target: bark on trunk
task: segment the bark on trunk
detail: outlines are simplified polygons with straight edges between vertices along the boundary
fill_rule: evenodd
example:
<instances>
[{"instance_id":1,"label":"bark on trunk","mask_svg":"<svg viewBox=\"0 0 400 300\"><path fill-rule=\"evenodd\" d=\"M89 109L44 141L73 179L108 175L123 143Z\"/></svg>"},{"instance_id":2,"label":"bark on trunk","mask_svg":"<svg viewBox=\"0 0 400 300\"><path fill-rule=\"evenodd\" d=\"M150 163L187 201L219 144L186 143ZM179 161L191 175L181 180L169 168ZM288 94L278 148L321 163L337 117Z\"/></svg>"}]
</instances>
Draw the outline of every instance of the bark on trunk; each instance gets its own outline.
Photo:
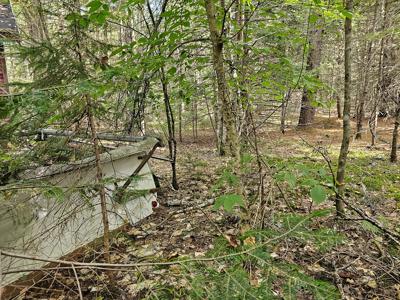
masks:
<instances>
[{"instance_id":1,"label":"bark on trunk","mask_svg":"<svg viewBox=\"0 0 400 300\"><path fill-rule=\"evenodd\" d=\"M95 154L96 174L96 178L100 199L101 210L103 227L103 233L104 257L106 262L110 263L110 233L108 216L107 207L105 187L102 181L103 179L103 174L101 165L100 160L100 151L95 123L92 113L92 105L91 101L89 97L87 97L87 108L88 120L91 130L93 146Z\"/></svg>"},{"instance_id":2,"label":"bark on trunk","mask_svg":"<svg viewBox=\"0 0 400 300\"><path fill-rule=\"evenodd\" d=\"M249 61L249 54L250 48L247 43L248 41L248 25L250 17L250 11L246 3L242 3L241 1L238 1L237 6L237 11L236 18L237 26L240 30L237 35L237 39L238 43L243 45L242 47L243 55L237 55L237 61L240 66L238 74L239 78L239 102L238 104L240 108L240 116L239 120L240 120L238 132L242 135L248 137L252 131L251 127L250 115L252 107L250 102L248 90L249 84L249 67L248 69Z\"/></svg>"},{"instance_id":3,"label":"bark on trunk","mask_svg":"<svg viewBox=\"0 0 400 300\"><path fill-rule=\"evenodd\" d=\"M183 97L181 97L181 100L179 104L178 114L179 122L179 129L178 127L179 133L178 133L179 135L179 140L182 144L183 139L182 138L182 121L183 107L184 103L183 105Z\"/></svg>"},{"instance_id":4,"label":"bark on trunk","mask_svg":"<svg viewBox=\"0 0 400 300\"><path fill-rule=\"evenodd\" d=\"M218 31L216 15L216 9L213 0L204 0L205 5L212 44L213 60L213 64L217 79L218 97L222 107L223 117L223 122L227 131L227 138L230 148L230 153L232 157L239 158L240 154L238 135L237 134L232 104L229 98L227 82L225 75L223 51L224 46L223 37Z\"/></svg>"},{"instance_id":5,"label":"bark on trunk","mask_svg":"<svg viewBox=\"0 0 400 300\"><path fill-rule=\"evenodd\" d=\"M309 51L308 53L306 70L309 72L314 72L317 78L319 77L318 70L319 66L320 68L322 49L322 29L318 28L310 32L309 43ZM302 127L311 125L314 121L315 113L315 108L312 104L312 101L316 93L304 87L301 103L301 107L299 119L298 126Z\"/></svg>"},{"instance_id":6,"label":"bark on trunk","mask_svg":"<svg viewBox=\"0 0 400 300\"><path fill-rule=\"evenodd\" d=\"M165 77L165 73L163 68L161 68L160 72L161 77L161 81L164 99L164 103L166 112L168 131L168 144L170 156L171 165L172 173L172 179L171 183L173 188L177 191L179 188L177 177L176 165L177 151L177 145L175 137L175 124L174 117L170 101L167 82Z\"/></svg>"},{"instance_id":7,"label":"bark on trunk","mask_svg":"<svg viewBox=\"0 0 400 300\"><path fill-rule=\"evenodd\" d=\"M378 118L377 105L375 102L374 108L371 114L369 122L369 126L371 135L371 145L372 147L375 146L376 138L377 138L377 134Z\"/></svg>"},{"instance_id":8,"label":"bark on trunk","mask_svg":"<svg viewBox=\"0 0 400 300\"><path fill-rule=\"evenodd\" d=\"M218 91L217 84L215 76L213 78L213 83L214 105L214 109L215 115L214 115L216 127L217 134L216 137L216 142L217 150L219 155L222 156L226 155L225 144L225 132L223 123L222 105L218 96Z\"/></svg>"},{"instance_id":9,"label":"bark on trunk","mask_svg":"<svg viewBox=\"0 0 400 300\"><path fill-rule=\"evenodd\" d=\"M337 113L337 117L338 119L342 119L342 114L341 101L340 97L338 93L336 93L336 103Z\"/></svg>"},{"instance_id":10,"label":"bark on trunk","mask_svg":"<svg viewBox=\"0 0 400 300\"><path fill-rule=\"evenodd\" d=\"M368 88L370 67L372 60L372 49L373 43L371 39L367 44L366 62L363 73L364 73L363 84L362 91L358 102L357 111L357 129L355 139L361 139L362 137L363 126L363 122L365 118L365 102L368 95ZM373 23L371 30L367 33L375 33L376 27L376 21L379 5L379 0L375 1Z\"/></svg>"},{"instance_id":11,"label":"bark on trunk","mask_svg":"<svg viewBox=\"0 0 400 300\"><path fill-rule=\"evenodd\" d=\"M376 91L377 93L372 114L370 120L371 144L371 146L374 146L377 138L378 116L379 109L382 102L386 93L386 88L387 88L385 72L384 71L386 63L385 56L386 47L385 46L386 42L386 38L381 38L380 42L379 65L379 81L377 85ZM381 8L381 12L383 21L380 30L382 33L387 27L387 8L388 4L386 0L382 0Z\"/></svg>"},{"instance_id":12,"label":"bark on trunk","mask_svg":"<svg viewBox=\"0 0 400 300\"><path fill-rule=\"evenodd\" d=\"M197 102L195 98L193 98L192 101L192 131L193 139L194 143L196 143L198 138L198 115L197 106Z\"/></svg>"},{"instance_id":13,"label":"bark on trunk","mask_svg":"<svg viewBox=\"0 0 400 300\"><path fill-rule=\"evenodd\" d=\"M289 91L285 94L282 105L281 106L281 111L280 130L283 135L284 134L286 129L286 122L288 103L289 105L291 94L291 89L289 89Z\"/></svg>"},{"instance_id":14,"label":"bark on trunk","mask_svg":"<svg viewBox=\"0 0 400 300\"><path fill-rule=\"evenodd\" d=\"M346 16L345 23L345 58L344 62L345 68L344 100L343 121L343 134L341 147L339 156L337 174L337 183L338 194L336 198L336 209L338 217L344 217L344 204L342 198L344 195L345 187L344 183L348 151L350 142L351 128L350 120L351 100L351 68L352 34L352 19L347 17ZM346 10L352 13L353 7L353 0L346 0Z\"/></svg>"},{"instance_id":15,"label":"bark on trunk","mask_svg":"<svg viewBox=\"0 0 400 300\"><path fill-rule=\"evenodd\" d=\"M397 162L397 154L398 136L398 132L400 124L400 101L399 103L396 112L395 116L395 120L392 138L391 152L390 159L391 162Z\"/></svg>"}]
</instances>

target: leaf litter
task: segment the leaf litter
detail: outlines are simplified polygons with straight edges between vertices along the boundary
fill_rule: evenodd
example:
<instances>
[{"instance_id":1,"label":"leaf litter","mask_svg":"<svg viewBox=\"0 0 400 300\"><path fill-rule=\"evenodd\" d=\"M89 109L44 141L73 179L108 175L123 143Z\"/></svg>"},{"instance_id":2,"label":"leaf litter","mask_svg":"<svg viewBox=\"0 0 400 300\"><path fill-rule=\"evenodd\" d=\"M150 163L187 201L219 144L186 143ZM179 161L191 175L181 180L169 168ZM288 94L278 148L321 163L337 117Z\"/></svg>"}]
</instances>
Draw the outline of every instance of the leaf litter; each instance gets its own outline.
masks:
<instances>
[{"instance_id":1,"label":"leaf litter","mask_svg":"<svg viewBox=\"0 0 400 300\"><path fill-rule=\"evenodd\" d=\"M211 205L219 195L213 188L220 178L219 170L228 164L228 160L216 156L212 148L211 139L203 138L208 141L203 144L187 143L181 150L178 167L181 188L176 192L169 187L169 166L157 161L152 163L154 169L161 179L161 188L157 195L160 205L151 216L132 227L126 226L114 236L112 248L112 263L131 263L147 261L168 261L187 258L204 258L214 247L214 240L222 235L233 249L241 245L250 247L258 244L254 235L241 240L237 237L250 228L241 231L236 220L221 210L215 210ZM312 241L303 242L290 238L285 239L274 248L270 255L275 260L301 265L307 274L317 279L330 281L338 287L344 299L400 299L400 263L397 252L389 242L370 230L365 229L356 222L338 221L332 216L319 219L309 226L316 228L332 228L345 235L346 242L338 244L326 252L320 251ZM180 263L167 266L142 266L136 269L114 271L110 274L103 270L89 269L78 269L80 283L83 294L89 299L133 299L154 298L159 290L165 288L173 289L178 296L180 290L191 289L189 280L191 275ZM59 270L39 280L33 289L24 290L21 296L25 299L78 299L74 277L71 270ZM101 245L85 249L71 258L78 261L94 261L101 258ZM263 280L261 270L256 269L249 272L249 284L254 287L260 287ZM305 195L299 193L296 203L296 211L306 213L310 207ZM280 202L278 195L274 205L267 208L269 214L274 214L280 211L290 212L288 207ZM276 282L272 291L274 295L282 295L281 283ZM266 226L277 227L272 218L266 217ZM221 261L217 268L222 274L226 267ZM314 197L322 198L322 192L316 189ZM298 295L298 299L310 299L308 294ZM248 180L257 180L257 175L249 176ZM205 203L201 208L193 208ZM275 151L279 151L279 147L274 147ZM211 266L210 261L204 264Z\"/></svg>"}]
</instances>

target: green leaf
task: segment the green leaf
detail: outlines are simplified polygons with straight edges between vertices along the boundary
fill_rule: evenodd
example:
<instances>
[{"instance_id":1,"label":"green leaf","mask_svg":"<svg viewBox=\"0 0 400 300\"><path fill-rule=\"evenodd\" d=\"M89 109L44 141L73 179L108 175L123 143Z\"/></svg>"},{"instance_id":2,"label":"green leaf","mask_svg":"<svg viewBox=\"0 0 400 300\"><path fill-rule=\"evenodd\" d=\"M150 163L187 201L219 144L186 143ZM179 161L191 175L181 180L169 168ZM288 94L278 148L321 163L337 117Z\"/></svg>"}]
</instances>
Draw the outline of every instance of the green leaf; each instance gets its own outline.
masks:
<instances>
[{"instance_id":1,"label":"green leaf","mask_svg":"<svg viewBox=\"0 0 400 300\"><path fill-rule=\"evenodd\" d=\"M63 189L59 187L51 187L47 189L43 193L45 197L50 199L54 199L59 202L61 202L65 199L65 195Z\"/></svg>"},{"instance_id":2,"label":"green leaf","mask_svg":"<svg viewBox=\"0 0 400 300\"><path fill-rule=\"evenodd\" d=\"M294 188L296 184L297 180L296 176L291 173L285 173L284 178L284 180L288 183L291 188Z\"/></svg>"},{"instance_id":3,"label":"green leaf","mask_svg":"<svg viewBox=\"0 0 400 300\"><path fill-rule=\"evenodd\" d=\"M176 67L172 67L168 70L168 74L172 76L174 76L176 73L177 72L177 68Z\"/></svg>"},{"instance_id":4,"label":"green leaf","mask_svg":"<svg viewBox=\"0 0 400 300\"><path fill-rule=\"evenodd\" d=\"M331 213L332 215L332 209L321 209L323 210L318 210L314 211L311 213L311 217L326 217L330 215Z\"/></svg>"},{"instance_id":5,"label":"green leaf","mask_svg":"<svg viewBox=\"0 0 400 300\"><path fill-rule=\"evenodd\" d=\"M316 185L311 189L310 194L313 201L314 202L317 204L319 204L325 201L327 197L326 191L325 190L322 186L318 185Z\"/></svg>"},{"instance_id":6,"label":"green leaf","mask_svg":"<svg viewBox=\"0 0 400 300\"><path fill-rule=\"evenodd\" d=\"M230 212L232 211L234 206L239 206L244 207L244 203L243 199L241 195L233 194L228 194L218 197L216 200L214 206L215 209L219 209L222 205L224 207L225 211Z\"/></svg>"},{"instance_id":7,"label":"green leaf","mask_svg":"<svg viewBox=\"0 0 400 300\"><path fill-rule=\"evenodd\" d=\"M320 168L318 171L318 173L321 177L325 177L327 174L326 170L324 168Z\"/></svg>"},{"instance_id":8,"label":"green leaf","mask_svg":"<svg viewBox=\"0 0 400 300\"><path fill-rule=\"evenodd\" d=\"M375 234L380 232L381 230L379 228L367 221L363 221L360 223L362 227L366 230L372 232L370 233L375 233Z\"/></svg>"},{"instance_id":9,"label":"green leaf","mask_svg":"<svg viewBox=\"0 0 400 300\"><path fill-rule=\"evenodd\" d=\"M313 24L314 24L318 21L319 17L318 15L314 14L312 14L309 19L310 23Z\"/></svg>"},{"instance_id":10,"label":"green leaf","mask_svg":"<svg viewBox=\"0 0 400 300\"><path fill-rule=\"evenodd\" d=\"M343 8L340 8L338 9L342 16L346 18L351 19L353 18L353 14L352 12L347 10Z\"/></svg>"},{"instance_id":11,"label":"green leaf","mask_svg":"<svg viewBox=\"0 0 400 300\"><path fill-rule=\"evenodd\" d=\"M89 12L92 13L99 9L102 5L102 2L98 0L96 0L89 2L87 5L88 8L89 6Z\"/></svg>"}]
</instances>

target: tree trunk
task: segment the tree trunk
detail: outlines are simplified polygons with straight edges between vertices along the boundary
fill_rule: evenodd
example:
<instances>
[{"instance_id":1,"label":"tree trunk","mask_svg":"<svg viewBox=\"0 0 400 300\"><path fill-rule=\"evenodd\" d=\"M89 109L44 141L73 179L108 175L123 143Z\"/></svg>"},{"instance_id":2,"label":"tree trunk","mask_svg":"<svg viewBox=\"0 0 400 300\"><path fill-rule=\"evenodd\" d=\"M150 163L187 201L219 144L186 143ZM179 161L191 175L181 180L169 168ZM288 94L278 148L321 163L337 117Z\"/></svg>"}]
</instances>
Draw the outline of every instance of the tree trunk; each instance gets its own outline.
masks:
<instances>
[{"instance_id":1,"label":"tree trunk","mask_svg":"<svg viewBox=\"0 0 400 300\"><path fill-rule=\"evenodd\" d=\"M204 89L203 93L204 101L206 105L207 110L207 114L209 118L210 124L214 134L215 138L215 140L218 140L216 128L215 123L215 118L213 118L213 113L210 107L210 106L207 95L206 91ZM214 114L215 116L215 111ZM217 145L218 147L218 144Z\"/></svg>"},{"instance_id":2,"label":"tree trunk","mask_svg":"<svg viewBox=\"0 0 400 300\"><path fill-rule=\"evenodd\" d=\"M384 71L386 63L385 56L385 48L386 40L383 36L380 41L379 66L379 81L376 89L377 93L372 114L370 120L371 144L371 146L374 146L377 138L378 116L380 106L383 101L384 95L386 94L386 90L387 86L386 81L385 71ZM387 9L388 3L386 0L382 0L381 12L383 21L380 30L383 33L387 27Z\"/></svg>"},{"instance_id":3,"label":"tree trunk","mask_svg":"<svg viewBox=\"0 0 400 300\"><path fill-rule=\"evenodd\" d=\"M291 94L291 89L289 89L289 90L285 95L283 101L281 105L281 111L280 130L282 134L284 134L286 129L286 122L288 103L289 105Z\"/></svg>"},{"instance_id":4,"label":"tree trunk","mask_svg":"<svg viewBox=\"0 0 400 300\"><path fill-rule=\"evenodd\" d=\"M338 191L338 194L336 198L336 209L338 217L344 217L344 204L342 198L344 196L345 186L344 184L346 165L350 141L351 129L350 117L351 105L351 62L352 40L352 19L347 17L345 18L345 57L344 62L345 72L344 95L343 125L343 134L340 152L339 156L336 183ZM353 7L353 0L346 0L346 10L352 13Z\"/></svg>"},{"instance_id":5,"label":"tree trunk","mask_svg":"<svg viewBox=\"0 0 400 300\"><path fill-rule=\"evenodd\" d=\"M376 145L375 144L377 136L378 117L377 104L378 103L375 103L374 106L374 107L369 120L369 125L371 136L371 145L372 147ZM376 102L378 101L374 101Z\"/></svg>"},{"instance_id":6,"label":"tree trunk","mask_svg":"<svg viewBox=\"0 0 400 300\"><path fill-rule=\"evenodd\" d=\"M228 87L225 75L223 52L224 44L222 35L218 31L215 5L213 0L204 0L205 5L212 44L213 60L213 66L217 77L218 97L221 104L223 118L223 122L227 131L227 138L230 148L230 153L232 157L240 158L239 140L236 129L235 120L232 104L229 98Z\"/></svg>"},{"instance_id":7,"label":"tree trunk","mask_svg":"<svg viewBox=\"0 0 400 300\"><path fill-rule=\"evenodd\" d=\"M363 121L365 117L365 102L368 95L368 89L369 77L370 67L372 60L372 49L373 43L370 39L367 44L367 51L365 61L363 74L364 72L363 85L362 90L357 108L357 129L355 139L361 139L362 137L363 125ZM373 23L372 27L368 34L375 33L376 27L376 21L379 5L379 0L376 0L374 8L374 12Z\"/></svg>"},{"instance_id":8,"label":"tree trunk","mask_svg":"<svg viewBox=\"0 0 400 300\"><path fill-rule=\"evenodd\" d=\"M198 110L196 98L195 96L192 100L192 131L193 139L194 143L196 143L198 138Z\"/></svg>"},{"instance_id":9,"label":"tree trunk","mask_svg":"<svg viewBox=\"0 0 400 300\"><path fill-rule=\"evenodd\" d=\"M222 109L222 105L218 96L217 82L215 76L213 78L213 85L214 105L214 109L215 115L214 115L217 133L216 134L216 140L217 150L219 155L222 156L226 155L225 134L223 116Z\"/></svg>"},{"instance_id":10,"label":"tree trunk","mask_svg":"<svg viewBox=\"0 0 400 300\"><path fill-rule=\"evenodd\" d=\"M391 162L397 162L397 155L398 135L398 131L400 123L400 100L399 98L399 103L397 109L396 108L395 120L392 138L391 152L390 159Z\"/></svg>"},{"instance_id":11,"label":"tree trunk","mask_svg":"<svg viewBox=\"0 0 400 300\"><path fill-rule=\"evenodd\" d=\"M103 229L103 235L104 257L106 262L110 263L110 234L108 214L106 198L106 194L105 187L103 181L103 175L100 158L100 149L98 140L98 136L95 122L93 114L93 102L90 96L86 95L85 99L86 101L86 110L88 122L91 132L94 153L95 155L96 177L96 181L100 199L100 204L102 217ZM85 62L82 55L81 50L82 43L81 34L79 29L75 24L74 33L75 47L75 51L79 65L81 73L86 78L88 78L87 72L85 66ZM78 5L75 9L80 7Z\"/></svg>"},{"instance_id":12,"label":"tree trunk","mask_svg":"<svg viewBox=\"0 0 400 300\"><path fill-rule=\"evenodd\" d=\"M337 113L337 117L338 119L342 119L342 114L341 101L340 97L338 93L336 93L336 103Z\"/></svg>"},{"instance_id":13,"label":"tree trunk","mask_svg":"<svg viewBox=\"0 0 400 300\"><path fill-rule=\"evenodd\" d=\"M249 56L250 48L248 44L248 25L250 17L250 10L247 4L238 0L237 5L236 17L237 27L240 30L237 34L237 42L243 44L242 48L243 54L237 55L237 60L240 67L238 72L239 82L239 89L238 91L239 99L238 107L241 109L238 112L238 116L240 113L239 123L239 127L238 131L241 135L243 134L248 137L252 130L250 115L252 108L252 106L250 102L248 90L249 86Z\"/></svg>"},{"instance_id":14,"label":"tree trunk","mask_svg":"<svg viewBox=\"0 0 400 300\"><path fill-rule=\"evenodd\" d=\"M174 117L170 101L167 82L165 76L164 70L165 69L161 68L160 73L161 77L161 81L164 99L164 103L166 112L168 131L168 144L170 156L172 173L172 183L171 181L172 186L175 190L179 189L177 178L176 163L177 153L177 145L175 137L175 124Z\"/></svg>"},{"instance_id":15,"label":"tree trunk","mask_svg":"<svg viewBox=\"0 0 400 300\"><path fill-rule=\"evenodd\" d=\"M100 159L100 151L95 123L92 113L92 104L90 100L89 96L87 96L87 109L88 121L91 131L93 146L95 154L96 174L96 180L100 198L100 202L102 218L103 228L103 233L104 257L106 262L110 263L110 233L108 215L106 197L105 187L102 181L103 179L103 174Z\"/></svg>"},{"instance_id":16,"label":"tree trunk","mask_svg":"<svg viewBox=\"0 0 400 300\"><path fill-rule=\"evenodd\" d=\"M310 32L309 43L309 51L308 53L306 70L309 72L314 72L317 78L319 77L318 68L320 67L322 50L322 28L317 28ZM300 127L309 126L314 122L315 112L315 108L312 104L313 99L316 93L305 87L303 90L303 93L301 103L301 107L298 125ZM315 24L319 27L320 24Z\"/></svg>"},{"instance_id":17,"label":"tree trunk","mask_svg":"<svg viewBox=\"0 0 400 300\"><path fill-rule=\"evenodd\" d=\"M183 98L181 97L179 105L178 113L179 123L179 129L178 127L179 133L179 140L182 144L183 139L182 138L182 116L184 108L183 109L184 104L183 102Z\"/></svg>"}]
</instances>

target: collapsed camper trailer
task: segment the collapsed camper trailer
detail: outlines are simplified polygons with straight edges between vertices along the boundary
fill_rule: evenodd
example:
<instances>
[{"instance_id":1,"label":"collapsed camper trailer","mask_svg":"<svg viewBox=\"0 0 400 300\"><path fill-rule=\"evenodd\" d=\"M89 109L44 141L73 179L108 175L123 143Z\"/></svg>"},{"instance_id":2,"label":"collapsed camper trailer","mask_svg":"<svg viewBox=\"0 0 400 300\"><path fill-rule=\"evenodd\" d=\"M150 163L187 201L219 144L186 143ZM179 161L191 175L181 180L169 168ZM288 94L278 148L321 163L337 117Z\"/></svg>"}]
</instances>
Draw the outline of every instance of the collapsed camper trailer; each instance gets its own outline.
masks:
<instances>
[{"instance_id":1,"label":"collapsed camper trailer","mask_svg":"<svg viewBox=\"0 0 400 300\"><path fill-rule=\"evenodd\" d=\"M20 172L18 181L2 187L3 191L15 191L11 193L2 193L0 200L0 249L4 251L13 251L21 254L52 259L57 259L64 256L102 236L103 228L99 195L96 184L96 158L92 156L75 161L38 167ZM124 145L105 151L100 157L103 173L103 178L106 191L107 206L110 230L116 229L127 223L133 224L149 216L157 205L155 180L148 163L154 152L162 143L155 137L108 136L99 134L98 139L123 141ZM36 269L44 266L46 262L32 261L10 257L3 257L1 265L2 279L1 286L5 286L21 278L25 273L12 273L13 270ZM75 133L48 129L39 131L39 137L58 136L71 137ZM85 138L80 136L80 141Z\"/></svg>"}]
</instances>

